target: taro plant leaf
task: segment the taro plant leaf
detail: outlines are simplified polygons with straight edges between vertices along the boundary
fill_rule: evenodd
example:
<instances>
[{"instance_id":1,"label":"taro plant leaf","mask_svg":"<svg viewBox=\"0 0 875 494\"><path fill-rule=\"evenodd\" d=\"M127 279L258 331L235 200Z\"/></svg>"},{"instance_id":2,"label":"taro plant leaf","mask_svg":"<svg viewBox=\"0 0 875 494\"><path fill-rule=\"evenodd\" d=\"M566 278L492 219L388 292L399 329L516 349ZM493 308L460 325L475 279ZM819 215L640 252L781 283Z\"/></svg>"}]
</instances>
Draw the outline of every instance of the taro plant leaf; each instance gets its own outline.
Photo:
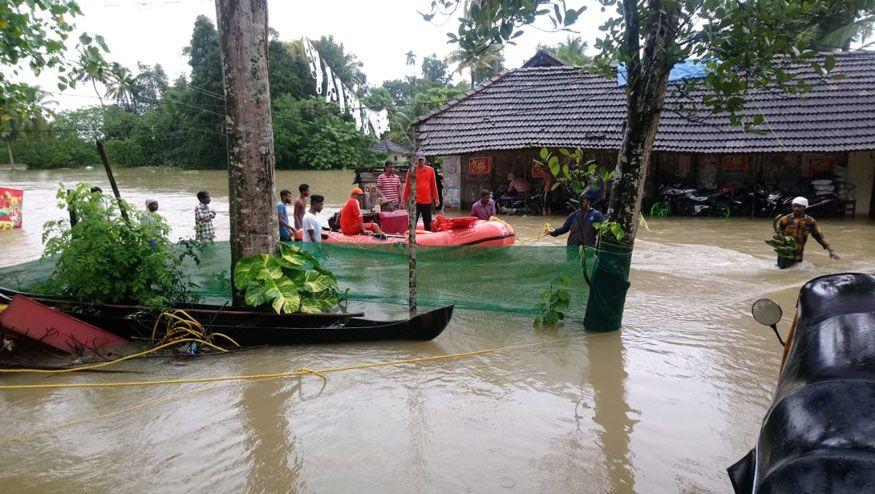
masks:
<instances>
[{"instance_id":1,"label":"taro plant leaf","mask_svg":"<svg viewBox=\"0 0 875 494\"><path fill-rule=\"evenodd\" d=\"M318 313L323 311L323 305L324 305L320 299L311 295L305 295L301 300L300 311L307 313Z\"/></svg>"},{"instance_id":2,"label":"taro plant leaf","mask_svg":"<svg viewBox=\"0 0 875 494\"><path fill-rule=\"evenodd\" d=\"M275 312L279 313L292 313L297 311L301 302L301 298L297 288L291 280L287 278L283 278L279 280L263 280L265 289L264 296L271 304Z\"/></svg>"},{"instance_id":3,"label":"taro plant leaf","mask_svg":"<svg viewBox=\"0 0 875 494\"><path fill-rule=\"evenodd\" d=\"M282 275L282 269L279 263L274 257L267 254L254 255L241 259L237 264L234 271L234 281L235 287L239 290L246 289L252 281L264 279L279 279Z\"/></svg>"},{"instance_id":4,"label":"taro plant leaf","mask_svg":"<svg viewBox=\"0 0 875 494\"><path fill-rule=\"evenodd\" d=\"M254 307L258 307L266 303L264 286L256 282L251 282L246 288L244 301L248 305Z\"/></svg>"},{"instance_id":5,"label":"taro plant leaf","mask_svg":"<svg viewBox=\"0 0 875 494\"><path fill-rule=\"evenodd\" d=\"M319 265L318 260L311 254L298 247L284 244L280 244L280 257L283 267L296 267L303 266L309 263L315 266Z\"/></svg>"},{"instance_id":6,"label":"taro plant leaf","mask_svg":"<svg viewBox=\"0 0 875 494\"><path fill-rule=\"evenodd\" d=\"M311 293L317 293L322 292L332 287L333 280L330 276L311 270L305 272L295 279L295 283L299 288Z\"/></svg>"}]
</instances>

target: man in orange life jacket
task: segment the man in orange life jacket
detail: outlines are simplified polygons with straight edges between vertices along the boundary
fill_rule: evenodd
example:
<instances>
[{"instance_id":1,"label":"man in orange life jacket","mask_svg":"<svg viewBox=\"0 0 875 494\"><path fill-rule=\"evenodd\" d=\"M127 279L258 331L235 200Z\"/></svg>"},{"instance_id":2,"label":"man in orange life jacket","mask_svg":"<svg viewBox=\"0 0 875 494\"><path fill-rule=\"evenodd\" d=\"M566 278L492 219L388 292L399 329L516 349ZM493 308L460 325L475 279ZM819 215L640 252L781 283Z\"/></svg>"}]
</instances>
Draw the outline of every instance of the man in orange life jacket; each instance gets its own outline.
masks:
<instances>
[{"instance_id":1,"label":"man in orange life jacket","mask_svg":"<svg viewBox=\"0 0 875 494\"><path fill-rule=\"evenodd\" d=\"M414 167L416 180L414 197L416 202L416 220L422 217L425 230L431 231L432 225L432 215L433 209L437 207L439 203L439 196L436 182L435 171L431 166L427 165L424 153L418 152L416 157L417 159ZM406 204L410 193L410 170L408 172L402 199L402 204Z\"/></svg>"}]
</instances>

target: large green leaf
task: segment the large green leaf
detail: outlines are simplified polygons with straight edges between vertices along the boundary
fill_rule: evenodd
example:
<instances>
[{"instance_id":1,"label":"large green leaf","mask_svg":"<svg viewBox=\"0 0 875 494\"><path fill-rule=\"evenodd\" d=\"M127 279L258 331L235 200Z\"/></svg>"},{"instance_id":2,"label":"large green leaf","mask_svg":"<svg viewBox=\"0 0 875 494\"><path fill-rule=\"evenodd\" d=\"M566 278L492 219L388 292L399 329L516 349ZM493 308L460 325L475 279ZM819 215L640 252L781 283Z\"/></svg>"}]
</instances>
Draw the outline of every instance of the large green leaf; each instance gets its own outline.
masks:
<instances>
[{"instance_id":1,"label":"large green leaf","mask_svg":"<svg viewBox=\"0 0 875 494\"><path fill-rule=\"evenodd\" d=\"M283 267L288 268L294 268L303 266L309 263L314 266L318 266L319 264L318 260L311 254L298 247L285 244L281 244L279 250L280 254L279 259Z\"/></svg>"},{"instance_id":2,"label":"large green leaf","mask_svg":"<svg viewBox=\"0 0 875 494\"><path fill-rule=\"evenodd\" d=\"M324 304L317 298L311 295L305 295L301 300L300 311L307 313L318 313L323 311Z\"/></svg>"},{"instance_id":3,"label":"large green leaf","mask_svg":"<svg viewBox=\"0 0 875 494\"><path fill-rule=\"evenodd\" d=\"M246 289L250 283L255 280L264 280L268 279L277 280L283 276L281 265L277 259L267 254L254 255L241 259L237 264L234 271L234 283L238 290Z\"/></svg>"},{"instance_id":4,"label":"large green leaf","mask_svg":"<svg viewBox=\"0 0 875 494\"><path fill-rule=\"evenodd\" d=\"M275 312L280 313L290 313L297 312L301 302L301 298L296 287L292 281L286 278L278 280L263 280L265 289L264 296L271 304Z\"/></svg>"},{"instance_id":5,"label":"large green leaf","mask_svg":"<svg viewBox=\"0 0 875 494\"><path fill-rule=\"evenodd\" d=\"M295 280L296 285L301 289L308 292L315 293L322 292L330 288L334 285L334 279L330 275L322 274L314 270L309 270L298 276Z\"/></svg>"},{"instance_id":6,"label":"large green leaf","mask_svg":"<svg viewBox=\"0 0 875 494\"><path fill-rule=\"evenodd\" d=\"M244 301L249 306L254 307L258 307L266 303L264 286L257 282L251 282L246 288Z\"/></svg>"}]
</instances>

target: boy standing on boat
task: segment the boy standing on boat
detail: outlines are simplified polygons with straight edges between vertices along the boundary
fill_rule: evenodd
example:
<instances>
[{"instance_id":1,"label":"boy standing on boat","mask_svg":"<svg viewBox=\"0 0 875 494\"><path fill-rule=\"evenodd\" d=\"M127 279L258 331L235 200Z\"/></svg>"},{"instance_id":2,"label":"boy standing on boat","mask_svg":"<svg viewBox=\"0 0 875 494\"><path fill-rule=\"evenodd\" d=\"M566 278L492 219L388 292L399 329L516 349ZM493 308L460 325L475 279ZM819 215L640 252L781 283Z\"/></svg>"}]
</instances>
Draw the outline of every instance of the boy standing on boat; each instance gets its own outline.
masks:
<instances>
[{"instance_id":1,"label":"boy standing on boat","mask_svg":"<svg viewBox=\"0 0 875 494\"><path fill-rule=\"evenodd\" d=\"M439 203L439 197L434 169L426 164L425 154L419 151L416 156L416 165L413 167L416 174L416 189L414 193L416 204L416 220L422 217L425 230L431 231L432 227L432 217L433 209L437 207ZM410 171L409 169L402 198L402 203L406 205L410 192Z\"/></svg>"},{"instance_id":2,"label":"boy standing on boat","mask_svg":"<svg viewBox=\"0 0 875 494\"><path fill-rule=\"evenodd\" d=\"M199 202L195 209L195 223L196 241L203 243L212 243L215 239L215 231L212 222L216 215L216 211L209 207L211 200L209 193L205 191L201 191L196 194Z\"/></svg>"},{"instance_id":3,"label":"boy standing on boat","mask_svg":"<svg viewBox=\"0 0 875 494\"><path fill-rule=\"evenodd\" d=\"M289 221L287 209L292 202L292 195L291 191L285 189L280 192L281 201L276 205L278 217L280 238L281 241L291 241L294 230Z\"/></svg>"},{"instance_id":4,"label":"boy standing on boat","mask_svg":"<svg viewBox=\"0 0 875 494\"><path fill-rule=\"evenodd\" d=\"M311 195L310 208L308 212L304 214L302 228L302 236L303 242L308 242L321 243L322 238L321 233L322 229L321 222L317 215L323 209L324 197L320 195Z\"/></svg>"},{"instance_id":5,"label":"boy standing on boat","mask_svg":"<svg viewBox=\"0 0 875 494\"><path fill-rule=\"evenodd\" d=\"M568 233L567 246L572 247L586 246L591 247L595 245L597 237L597 232L595 227L595 223L601 223L605 221L603 214L598 210L591 208L591 204L594 199L597 199L600 193L599 191L591 191L580 195L579 200L579 209L570 214L562 226L548 233L555 238L556 237L563 234Z\"/></svg>"},{"instance_id":6,"label":"boy standing on boat","mask_svg":"<svg viewBox=\"0 0 875 494\"><path fill-rule=\"evenodd\" d=\"M782 268L802 261L805 245L809 234L825 249L829 252L829 257L834 260L839 260L840 258L821 233L814 218L804 214L805 210L808 206L808 200L804 197L799 196L792 200L792 213L779 217L777 221L777 232L781 235L787 235L793 237L796 242L796 248L794 258L794 262L787 265L782 266Z\"/></svg>"},{"instance_id":7,"label":"boy standing on boat","mask_svg":"<svg viewBox=\"0 0 875 494\"><path fill-rule=\"evenodd\" d=\"M308 184L299 184L299 196L295 202L294 209L294 227L296 230L302 227L304 213L305 215L307 198L310 194Z\"/></svg>"},{"instance_id":8,"label":"boy standing on boat","mask_svg":"<svg viewBox=\"0 0 875 494\"><path fill-rule=\"evenodd\" d=\"M381 206L384 211L393 211L398 208L401 195L401 188L400 177L394 171L394 162L390 161L385 161L385 172L379 175L377 179L377 186L380 191L387 202Z\"/></svg>"}]
</instances>

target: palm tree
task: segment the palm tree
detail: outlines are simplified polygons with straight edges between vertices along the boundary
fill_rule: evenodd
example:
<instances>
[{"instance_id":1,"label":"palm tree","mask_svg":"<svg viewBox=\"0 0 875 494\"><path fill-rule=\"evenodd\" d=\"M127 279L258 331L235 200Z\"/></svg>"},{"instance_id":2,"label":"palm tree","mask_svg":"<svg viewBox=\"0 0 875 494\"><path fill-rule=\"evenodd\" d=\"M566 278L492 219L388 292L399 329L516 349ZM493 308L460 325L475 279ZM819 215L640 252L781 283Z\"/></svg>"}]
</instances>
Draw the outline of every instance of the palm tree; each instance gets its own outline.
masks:
<instances>
[{"instance_id":1,"label":"palm tree","mask_svg":"<svg viewBox=\"0 0 875 494\"><path fill-rule=\"evenodd\" d=\"M104 83L106 90L105 97L115 99L118 105L126 109L131 109L134 101L136 86L136 80L128 69L117 63L113 63Z\"/></svg>"},{"instance_id":2,"label":"palm tree","mask_svg":"<svg viewBox=\"0 0 875 494\"><path fill-rule=\"evenodd\" d=\"M3 121L0 127L0 137L6 143L9 165L16 165L12 147L13 142L22 138L26 141L33 132L40 130L47 124L43 110L49 101L45 100L47 93L34 86L24 86L24 93L25 97L23 102L30 111L16 114L6 114L11 118Z\"/></svg>"},{"instance_id":3,"label":"palm tree","mask_svg":"<svg viewBox=\"0 0 875 494\"><path fill-rule=\"evenodd\" d=\"M460 48L450 53L447 58L447 62L451 64L457 64L456 72L461 74L465 70L469 71L471 88L475 86L475 74L478 70L490 68L501 59L502 45L493 45L485 49L477 48L469 50Z\"/></svg>"},{"instance_id":4,"label":"palm tree","mask_svg":"<svg viewBox=\"0 0 875 494\"><path fill-rule=\"evenodd\" d=\"M589 45L579 37L573 38L569 35L566 40L554 46L539 45L538 48L546 51L563 61L578 66L585 66L591 64L592 58L585 53Z\"/></svg>"}]
</instances>

